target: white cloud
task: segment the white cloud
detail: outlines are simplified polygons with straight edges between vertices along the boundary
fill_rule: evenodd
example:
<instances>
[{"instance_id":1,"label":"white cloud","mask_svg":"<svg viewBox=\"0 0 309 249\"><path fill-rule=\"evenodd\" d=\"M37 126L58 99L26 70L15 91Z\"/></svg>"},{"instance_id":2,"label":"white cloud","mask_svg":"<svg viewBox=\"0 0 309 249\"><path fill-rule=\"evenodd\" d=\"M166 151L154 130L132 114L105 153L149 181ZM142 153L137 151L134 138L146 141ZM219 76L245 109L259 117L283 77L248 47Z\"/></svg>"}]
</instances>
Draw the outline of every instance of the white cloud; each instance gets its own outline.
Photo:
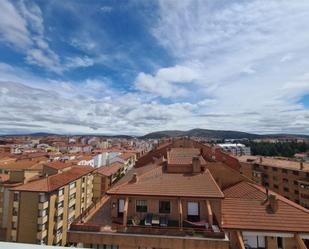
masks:
<instances>
[{"instance_id":1,"label":"white cloud","mask_svg":"<svg viewBox=\"0 0 309 249\"><path fill-rule=\"evenodd\" d=\"M167 1L161 0L158 22L154 24L152 31L158 42L174 56L175 65L184 65L192 71L197 72L194 87L186 89L186 99L193 103L206 99L207 107L195 113L195 122L204 120L207 127L223 129L234 129L250 131L297 131L309 132L304 124L308 124L308 110L298 103L302 95L309 94L309 89L303 85L308 85L308 81L300 81L298 77L308 73L309 62L305 55L309 53L309 34L304 31L309 20L309 3L305 1L248 1L238 2L188 1ZM158 90L157 74L153 76L140 73L135 83L139 89L151 91L163 96L165 90ZM163 97L171 96L173 91L181 90L185 87L166 81L176 89L167 88L169 93ZM143 82L138 78L144 75ZM285 90L287 83L290 90ZM298 57L297 61L292 59Z\"/></svg>"},{"instance_id":2,"label":"white cloud","mask_svg":"<svg viewBox=\"0 0 309 249\"><path fill-rule=\"evenodd\" d=\"M32 43L29 32L27 28L27 24L24 18L23 19L12 3L6 0L2 0L4 1L0 1L0 7L1 11L0 20L0 39L8 43L9 45L18 47L19 48L24 48L30 46Z\"/></svg>"},{"instance_id":3,"label":"white cloud","mask_svg":"<svg viewBox=\"0 0 309 249\"><path fill-rule=\"evenodd\" d=\"M55 51L51 49L47 40L43 33L45 33L43 16L40 7L33 2L27 1L28 2L22 1L16 2L14 6L13 3L6 0L0 1L0 8L3 12L0 16L0 40L15 48L20 52L25 53L25 61L30 64L39 66L49 71L52 71L60 74L64 71L74 68L92 66L94 63L93 59L86 56L82 57L77 56L73 57L61 58Z\"/></svg>"},{"instance_id":4,"label":"white cloud","mask_svg":"<svg viewBox=\"0 0 309 249\"><path fill-rule=\"evenodd\" d=\"M194 82L198 77L198 73L190 68L184 66L176 65L175 67L165 68L161 68L154 76L147 74L143 73L139 73L135 81L135 87L139 90L148 92L165 98L172 97L177 97L186 95L188 93L185 84Z\"/></svg>"},{"instance_id":5,"label":"white cloud","mask_svg":"<svg viewBox=\"0 0 309 249\"><path fill-rule=\"evenodd\" d=\"M82 57L72 57L67 59L66 67L70 68L83 67L88 67L94 65L94 60L86 56Z\"/></svg>"}]
</instances>

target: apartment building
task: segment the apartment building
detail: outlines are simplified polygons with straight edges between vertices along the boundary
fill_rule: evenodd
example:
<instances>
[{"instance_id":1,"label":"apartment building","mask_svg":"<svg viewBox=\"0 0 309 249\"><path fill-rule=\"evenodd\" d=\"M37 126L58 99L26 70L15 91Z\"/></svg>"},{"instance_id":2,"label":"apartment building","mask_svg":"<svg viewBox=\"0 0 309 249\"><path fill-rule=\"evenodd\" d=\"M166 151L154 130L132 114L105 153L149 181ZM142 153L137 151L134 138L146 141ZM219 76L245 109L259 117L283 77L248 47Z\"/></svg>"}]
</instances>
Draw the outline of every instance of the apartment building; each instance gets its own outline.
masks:
<instances>
[{"instance_id":1,"label":"apartment building","mask_svg":"<svg viewBox=\"0 0 309 249\"><path fill-rule=\"evenodd\" d=\"M138 162L138 168L134 168L108 190L105 200L100 205L81 220L75 220L68 232L68 242L74 245L95 248L132 249L152 248L161 249L170 249L229 248L236 249L255 248L282 249L305 248L309 234L309 211L274 192L256 184L236 170L238 161L231 158L232 162L229 162L229 155L221 154L212 148L188 139L179 139L158 146L158 151L150 152L151 158L147 155L141 159L144 164ZM216 156L220 161L213 160L212 151Z\"/></svg>"},{"instance_id":2,"label":"apartment building","mask_svg":"<svg viewBox=\"0 0 309 249\"><path fill-rule=\"evenodd\" d=\"M125 174L125 164L120 162L115 162L107 166L102 166L96 169L93 173L93 197L96 201L103 197L103 196L110 187Z\"/></svg>"},{"instance_id":3,"label":"apartment building","mask_svg":"<svg viewBox=\"0 0 309 249\"><path fill-rule=\"evenodd\" d=\"M250 155L251 155L251 148L243 144L237 143L222 143L224 144L219 144L217 145L225 151L231 153L235 156Z\"/></svg>"},{"instance_id":4,"label":"apartment building","mask_svg":"<svg viewBox=\"0 0 309 249\"><path fill-rule=\"evenodd\" d=\"M297 203L304 207L309 208L309 163L305 162L301 162L284 159L281 159L269 157L247 156L242 156L238 158L240 162L241 168L241 173L253 180L257 183L262 185L284 196L284 197Z\"/></svg>"},{"instance_id":5,"label":"apartment building","mask_svg":"<svg viewBox=\"0 0 309 249\"><path fill-rule=\"evenodd\" d=\"M93 178L92 174L93 168L89 166L73 166L59 173L52 174L51 170L49 176L34 180L18 186L10 188L10 194L8 212L7 241L29 243L35 244L58 245L66 245L67 241L67 231L74 220L77 217L87 208L91 205L92 201Z\"/></svg>"}]
</instances>

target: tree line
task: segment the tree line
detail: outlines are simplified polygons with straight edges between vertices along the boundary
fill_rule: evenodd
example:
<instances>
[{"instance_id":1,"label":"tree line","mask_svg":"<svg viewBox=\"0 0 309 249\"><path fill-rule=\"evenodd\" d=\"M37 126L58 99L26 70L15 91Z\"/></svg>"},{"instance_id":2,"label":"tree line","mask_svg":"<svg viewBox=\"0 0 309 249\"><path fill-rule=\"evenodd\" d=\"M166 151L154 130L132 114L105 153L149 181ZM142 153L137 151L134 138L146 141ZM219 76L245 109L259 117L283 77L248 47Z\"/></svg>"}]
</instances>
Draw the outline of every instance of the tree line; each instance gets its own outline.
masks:
<instances>
[{"instance_id":1,"label":"tree line","mask_svg":"<svg viewBox=\"0 0 309 249\"><path fill-rule=\"evenodd\" d=\"M300 153L309 151L309 144L302 142L303 143L291 142L281 142L275 143L263 142L259 142L247 141L249 142L245 142L246 146L250 146L252 155L272 156L293 157L295 153Z\"/></svg>"}]
</instances>

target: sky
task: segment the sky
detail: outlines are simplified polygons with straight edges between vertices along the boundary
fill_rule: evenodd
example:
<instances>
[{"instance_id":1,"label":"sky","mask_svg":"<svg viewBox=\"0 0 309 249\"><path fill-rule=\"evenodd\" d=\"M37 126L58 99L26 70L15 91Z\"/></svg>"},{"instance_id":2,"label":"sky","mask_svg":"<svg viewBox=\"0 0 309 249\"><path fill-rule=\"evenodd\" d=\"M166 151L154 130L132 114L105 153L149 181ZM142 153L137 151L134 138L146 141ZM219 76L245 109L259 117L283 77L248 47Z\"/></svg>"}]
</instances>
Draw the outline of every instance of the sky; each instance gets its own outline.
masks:
<instances>
[{"instance_id":1,"label":"sky","mask_svg":"<svg viewBox=\"0 0 309 249\"><path fill-rule=\"evenodd\" d=\"M196 128L243 131L257 133L282 133L309 134L309 1L271 0L234 1L230 0L191 0L105 1L7 0L0 0L0 134L9 134L39 132L50 132L62 134L125 134L138 135L160 130L174 129L186 130Z\"/></svg>"}]
</instances>

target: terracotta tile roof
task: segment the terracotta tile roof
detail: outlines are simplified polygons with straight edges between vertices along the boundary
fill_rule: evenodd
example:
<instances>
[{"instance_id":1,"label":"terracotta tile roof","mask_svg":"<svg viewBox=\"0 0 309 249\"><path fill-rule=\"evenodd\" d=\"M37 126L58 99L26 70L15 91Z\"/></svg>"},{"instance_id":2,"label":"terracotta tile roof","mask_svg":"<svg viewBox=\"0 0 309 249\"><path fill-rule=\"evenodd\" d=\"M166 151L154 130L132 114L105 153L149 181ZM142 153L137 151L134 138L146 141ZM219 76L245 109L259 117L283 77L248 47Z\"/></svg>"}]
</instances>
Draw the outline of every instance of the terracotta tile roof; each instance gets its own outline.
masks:
<instances>
[{"instance_id":1,"label":"terracotta tile roof","mask_svg":"<svg viewBox=\"0 0 309 249\"><path fill-rule=\"evenodd\" d=\"M134 154L136 153L129 152L126 152L122 153L122 154L117 157L119 157L124 160L127 160L136 155Z\"/></svg>"},{"instance_id":2,"label":"terracotta tile roof","mask_svg":"<svg viewBox=\"0 0 309 249\"><path fill-rule=\"evenodd\" d=\"M222 204L222 214L223 228L232 229L263 231L294 232L309 232L309 210L308 210L285 198L271 191L268 191L272 194L276 195L278 200L278 210L274 213L268 213L266 209L267 203L265 203L266 195L265 188L248 182L240 182L224 191L225 198Z\"/></svg>"},{"instance_id":3,"label":"terracotta tile roof","mask_svg":"<svg viewBox=\"0 0 309 249\"><path fill-rule=\"evenodd\" d=\"M280 168L284 168L294 170L300 170L300 162L296 161L280 159L271 157L250 156L249 156L239 156L241 157L237 157L240 162L251 163L257 163L261 165L276 167ZM309 172L309 164L308 162L304 162L303 165L303 171L305 171ZM262 162L260 162L260 158L262 158Z\"/></svg>"},{"instance_id":4,"label":"terracotta tile roof","mask_svg":"<svg viewBox=\"0 0 309 249\"><path fill-rule=\"evenodd\" d=\"M48 162L49 163L44 163L44 166L47 166L54 169L59 170L69 167L73 166L72 165L72 162L68 161L65 162L57 160L56 161Z\"/></svg>"},{"instance_id":5,"label":"terracotta tile roof","mask_svg":"<svg viewBox=\"0 0 309 249\"><path fill-rule=\"evenodd\" d=\"M3 182L10 180L9 179L9 175L7 174L0 174L0 183Z\"/></svg>"},{"instance_id":6,"label":"terracotta tile roof","mask_svg":"<svg viewBox=\"0 0 309 249\"><path fill-rule=\"evenodd\" d=\"M76 180L84 175L85 175L93 171L93 168L90 166L75 166L69 170L65 172L59 174L53 175L37 180L29 182L17 187L13 188L11 190L18 191L42 192L50 192L55 190L71 182Z\"/></svg>"},{"instance_id":7,"label":"terracotta tile roof","mask_svg":"<svg viewBox=\"0 0 309 249\"><path fill-rule=\"evenodd\" d=\"M200 155L200 150L195 148L172 148L169 153L168 162L168 164L177 165L188 165L192 164L192 158ZM201 164L205 164L205 161L201 156L200 159Z\"/></svg>"},{"instance_id":8,"label":"terracotta tile roof","mask_svg":"<svg viewBox=\"0 0 309 249\"><path fill-rule=\"evenodd\" d=\"M138 176L138 180L136 183L132 183L130 180L124 184L112 187L107 193L110 194L138 195L153 196L196 197L211 198L224 198L223 194L208 170L203 173L197 174L171 174L163 172L163 166L158 166L147 172Z\"/></svg>"},{"instance_id":9,"label":"terracotta tile roof","mask_svg":"<svg viewBox=\"0 0 309 249\"><path fill-rule=\"evenodd\" d=\"M191 157L200 155L200 149L196 148L172 148L170 151L170 156L173 157Z\"/></svg>"},{"instance_id":10,"label":"terracotta tile roof","mask_svg":"<svg viewBox=\"0 0 309 249\"><path fill-rule=\"evenodd\" d=\"M30 160L20 160L16 161L12 161L0 163L0 169L15 170L27 170L25 169L32 170L42 170L42 163L36 161Z\"/></svg>"},{"instance_id":11,"label":"terracotta tile roof","mask_svg":"<svg viewBox=\"0 0 309 249\"><path fill-rule=\"evenodd\" d=\"M96 172L102 175L106 176L110 176L117 172L119 169L124 168L124 164L120 162L115 162L110 165L108 166L103 166L97 169Z\"/></svg>"},{"instance_id":12,"label":"terracotta tile roof","mask_svg":"<svg viewBox=\"0 0 309 249\"><path fill-rule=\"evenodd\" d=\"M85 155L77 159L80 161L84 160L88 161L93 159L93 157L89 155Z\"/></svg>"}]
</instances>

